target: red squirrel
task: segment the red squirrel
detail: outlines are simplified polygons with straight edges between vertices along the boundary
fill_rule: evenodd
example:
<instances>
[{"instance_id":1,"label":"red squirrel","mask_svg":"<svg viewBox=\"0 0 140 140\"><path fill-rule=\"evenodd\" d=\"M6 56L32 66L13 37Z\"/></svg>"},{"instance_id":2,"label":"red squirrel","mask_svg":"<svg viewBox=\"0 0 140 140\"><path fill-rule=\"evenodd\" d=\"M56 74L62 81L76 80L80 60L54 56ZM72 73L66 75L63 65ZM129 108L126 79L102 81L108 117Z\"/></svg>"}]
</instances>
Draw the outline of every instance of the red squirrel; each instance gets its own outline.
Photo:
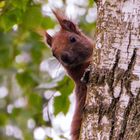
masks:
<instances>
[{"instance_id":1,"label":"red squirrel","mask_svg":"<svg viewBox=\"0 0 140 140\"><path fill-rule=\"evenodd\" d=\"M71 126L71 134L72 140L77 140L79 139L81 123L82 121L82 113L84 108L86 97L87 88L86 83L82 82L81 79L86 69L89 65L91 61L92 54L94 45L92 41L87 36L83 34L75 23L70 20L59 10L53 10L53 12L57 19L61 27L60 31L56 33L53 37L51 36L46 32L46 41L50 47L51 47L53 56L61 63L66 70L69 76L74 80L76 88L75 89L76 101L76 105L74 114Z\"/></svg>"}]
</instances>

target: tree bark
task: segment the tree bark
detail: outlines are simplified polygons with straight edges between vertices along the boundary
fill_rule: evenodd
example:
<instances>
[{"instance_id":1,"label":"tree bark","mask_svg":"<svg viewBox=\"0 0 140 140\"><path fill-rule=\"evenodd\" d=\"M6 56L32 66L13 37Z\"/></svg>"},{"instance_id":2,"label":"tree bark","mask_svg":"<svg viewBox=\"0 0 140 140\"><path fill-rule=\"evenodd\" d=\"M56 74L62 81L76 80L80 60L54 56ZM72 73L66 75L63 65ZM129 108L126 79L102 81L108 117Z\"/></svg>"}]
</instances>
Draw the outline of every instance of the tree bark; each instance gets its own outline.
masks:
<instances>
[{"instance_id":1,"label":"tree bark","mask_svg":"<svg viewBox=\"0 0 140 140\"><path fill-rule=\"evenodd\" d=\"M140 140L140 48L140 0L98 0L97 4L98 14L97 25L97 29L96 48L93 53L93 62L91 68L90 83L89 81L87 95L81 130L80 136L80 140Z\"/></svg>"}]
</instances>

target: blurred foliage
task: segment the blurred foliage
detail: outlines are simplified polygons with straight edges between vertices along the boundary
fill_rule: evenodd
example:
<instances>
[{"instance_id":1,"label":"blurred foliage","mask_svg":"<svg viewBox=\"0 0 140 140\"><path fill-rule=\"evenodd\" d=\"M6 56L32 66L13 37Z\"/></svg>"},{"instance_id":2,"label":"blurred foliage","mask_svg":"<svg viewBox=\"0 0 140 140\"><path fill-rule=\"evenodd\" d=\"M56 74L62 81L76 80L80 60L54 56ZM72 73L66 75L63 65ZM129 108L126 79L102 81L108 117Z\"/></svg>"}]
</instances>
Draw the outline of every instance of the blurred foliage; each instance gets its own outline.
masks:
<instances>
[{"instance_id":1,"label":"blurred foliage","mask_svg":"<svg viewBox=\"0 0 140 140\"><path fill-rule=\"evenodd\" d=\"M32 140L34 139L33 133L35 128L40 126L45 127L52 127L52 119L47 111L49 117L46 119L44 119L43 114L43 109L48 107L50 100L53 100L53 104L54 110L51 115L55 116L61 112L67 114L70 105L69 96L72 93L74 86L73 82L66 76L57 79L50 76L49 73L40 70L40 65L44 60L48 59L51 55L50 51L43 41L43 37L37 32L48 30L46 29L53 29L57 23L51 17L42 15L42 7L44 4L48 4L47 0L2 0L0 3L0 86L1 94L7 92L2 90L4 86L8 93L8 95L2 98L0 94L0 138L2 140L13 140L17 139ZM94 32L95 27L95 23L84 23L87 12L80 19L80 27L88 34L92 36ZM47 87L46 88L38 89L39 85L43 84L46 83L48 84L55 83L51 88ZM55 92L50 98L46 98L44 94L47 90ZM94 3L93 0L89 0L87 7L83 7L87 10L93 6ZM30 129L28 125L29 120L33 120L34 124ZM19 128L13 133L9 126L13 126L13 128ZM56 91L60 91L60 96L55 96ZM63 7L66 8L66 2L67 1L63 0ZM53 139L50 136L46 136L47 140Z\"/></svg>"}]
</instances>

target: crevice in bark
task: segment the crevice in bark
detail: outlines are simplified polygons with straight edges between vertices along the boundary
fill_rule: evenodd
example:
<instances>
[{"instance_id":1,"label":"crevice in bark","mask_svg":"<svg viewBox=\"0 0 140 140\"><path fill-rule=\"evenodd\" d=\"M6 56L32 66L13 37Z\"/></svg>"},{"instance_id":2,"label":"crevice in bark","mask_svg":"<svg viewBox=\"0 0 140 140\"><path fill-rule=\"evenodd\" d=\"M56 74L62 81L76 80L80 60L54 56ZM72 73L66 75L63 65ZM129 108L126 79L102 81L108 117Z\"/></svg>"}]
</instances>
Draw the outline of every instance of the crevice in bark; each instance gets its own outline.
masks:
<instances>
[{"instance_id":1,"label":"crevice in bark","mask_svg":"<svg viewBox=\"0 0 140 140\"><path fill-rule=\"evenodd\" d=\"M127 53L128 55L128 51L131 44L131 29L129 35L129 40L127 48Z\"/></svg>"},{"instance_id":2,"label":"crevice in bark","mask_svg":"<svg viewBox=\"0 0 140 140\"><path fill-rule=\"evenodd\" d=\"M119 95L118 98L113 98L113 99L108 110L108 112L110 115L109 114L111 121L111 128L109 138L109 140L112 140L113 139L113 135L115 126L116 118L116 109L121 95L123 91L123 80L121 80L121 90Z\"/></svg>"},{"instance_id":3,"label":"crevice in bark","mask_svg":"<svg viewBox=\"0 0 140 140\"><path fill-rule=\"evenodd\" d=\"M123 78L125 71L125 70L118 68L116 72L115 84L117 85L119 81L121 81Z\"/></svg>"},{"instance_id":4,"label":"crevice in bark","mask_svg":"<svg viewBox=\"0 0 140 140\"><path fill-rule=\"evenodd\" d=\"M109 139L111 140L114 132L114 127L116 118L115 116L117 115L115 115L117 104L119 100L120 96L118 98L114 98L114 94L113 96L114 91L114 87L113 84L114 86L115 74L118 67L118 63L120 58L120 50L118 50L116 54L116 57L115 62L111 70L112 71L108 73L110 74L104 73L102 77L101 75L101 78L99 77L98 79L104 79L100 81L104 81L105 77L106 78L108 79L107 83L108 81L109 90L113 98L110 106L110 110L109 108L108 111L105 110L102 103L101 101L99 107L99 112L98 116L99 114L98 124L100 124L100 122L105 113L109 112L107 113L111 114L109 115L112 121L111 122L111 128L110 135ZM106 76L107 75L109 76Z\"/></svg>"},{"instance_id":5,"label":"crevice in bark","mask_svg":"<svg viewBox=\"0 0 140 140\"><path fill-rule=\"evenodd\" d=\"M89 105L91 106L86 106L86 107L84 111L85 114L90 114L97 113L97 107L93 105Z\"/></svg>"},{"instance_id":6,"label":"crevice in bark","mask_svg":"<svg viewBox=\"0 0 140 140\"><path fill-rule=\"evenodd\" d=\"M111 105L110 106L111 109L108 111L112 114L110 115L111 121L111 128L109 138L109 140L111 140L114 132L114 130L116 119L116 115L115 115L117 104L119 100L119 98L114 98L112 101Z\"/></svg>"},{"instance_id":7,"label":"crevice in bark","mask_svg":"<svg viewBox=\"0 0 140 140\"><path fill-rule=\"evenodd\" d=\"M134 115L130 118L132 119L129 118L128 130L127 131L133 132L134 136L135 134L135 139L138 140L139 140L140 136L140 131L135 128L140 127L139 123L140 121L140 89L139 87L138 92L135 98L134 97L134 101L133 106L131 110L133 111L130 113ZM133 139L133 136L132 137Z\"/></svg>"},{"instance_id":8,"label":"crevice in bark","mask_svg":"<svg viewBox=\"0 0 140 140\"><path fill-rule=\"evenodd\" d=\"M132 71L133 67L134 67L136 58L137 48L134 48L132 58L131 56L131 60L128 66L128 70L126 72L127 75L127 72ZM126 75L125 74L125 76L126 76Z\"/></svg>"},{"instance_id":9,"label":"crevice in bark","mask_svg":"<svg viewBox=\"0 0 140 140\"><path fill-rule=\"evenodd\" d=\"M101 120L104 115L106 111L105 107L101 101L99 105L99 109L98 116L99 116L98 121L98 125L100 125Z\"/></svg>"},{"instance_id":10,"label":"crevice in bark","mask_svg":"<svg viewBox=\"0 0 140 140\"><path fill-rule=\"evenodd\" d=\"M128 66L128 68L124 74L124 79L123 79L125 87L128 93L131 94L131 81L133 77L132 71L135 64L136 59L136 55L137 49L136 47L133 52L133 54L131 58L130 62Z\"/></svg>"},{"instance_id":11,"label":"crevice in bark","mask_svg":"<svg viewBox=\"0 0 140 140\"><path fill-rule=\"evenodd\" d=\"M127 108L126 108L124 113L123 120L122 124L121 129L118 140L123 140L124 134L125 134L125 130L127 125L127 123L131 109L134 102L134 99L132 95L131 95Z\"/></svg>"},{"instance_id":12,"label":"crevice in bark","mask_svg":"<svg viewBox=\"0 0 140 140\"><path fill-rule=\"evenodd\" d=\"M111 71L110 72L108 76L109 76L108 79L108 81L107 81L110 91L110 92L113 98L114 87L113 84L114 86L115 74L116 70L118 66L118 64L120 57L120 50L118 50L116 55L115 62L113 66Z\"/></svg>"},{"instance_id":13,"label":"crevice in bark","mask_svg":"<svg viewBox=\"0 0 140 140\"><path fill-rule=\"evenodd\" d=\"M124 113L123 120L122 124L121 129L118 140L123 140L124 136L126 131L125 131L127 126L127 122L129 117L130 112L132 108L133 102L134 104L134 98L135 100L134 96L131 91L131 79L133 74L132 73L133 68L135 64L136 57L136 53L137 49L135 48L133 52L133 55L132 55L130 63L129 63L127 71L124 73L124 77L123 82L125 86L126 90L130 97L129 102L126 108Z\"/></svg>"},{"instance_id":14,"label":"crevice in bark","mask_svg":"<svg viewBox=\"0 0 140 140\"><path fill-rule=\"evenodd\" d=\"M106 69L102 69L96 68L95 70L94 68L94 72L93 70L91 76L92 74L92 76L90 80L90 83L91 81L94 87L94 85L99 86L104 86L105 84L105 80L109 72L110 71Z\"/></svg>"},{"instance_id":15,"label":"crevice in bark","mask_svg":"<svg viewBox=\"0 0 140 140\"><path fill-rule=\"evenodd\" d=\"M107 80L107 81L109 88L109 92L110 92L112 97L113 97L111 104L107 112L109 113L107 114L111 114L109 116L111 119L111 128L110 133L109 140L111 140L114 132L115 118L116 120L115 114L116 110L116 106L119 100L120 96L118 98L114 98L114 94L113 96L114 90L114 85L113 87L115 79L115 74L117 67L118 69L118 64L120 57L120 50L118 50L116 55L115 62L110 72L109 73ZM100 120L104 114L102 113L100 113Z\"/></svg>"}]
</instances>

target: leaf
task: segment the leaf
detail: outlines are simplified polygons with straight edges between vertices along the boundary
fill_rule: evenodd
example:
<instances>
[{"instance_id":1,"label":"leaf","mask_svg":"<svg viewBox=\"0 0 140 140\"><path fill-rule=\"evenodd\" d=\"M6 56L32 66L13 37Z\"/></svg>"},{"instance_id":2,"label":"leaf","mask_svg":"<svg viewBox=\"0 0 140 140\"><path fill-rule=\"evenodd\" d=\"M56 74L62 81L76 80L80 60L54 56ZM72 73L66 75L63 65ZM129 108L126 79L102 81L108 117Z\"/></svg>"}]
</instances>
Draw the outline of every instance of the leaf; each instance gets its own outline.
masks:
<instances>
[{"instance_id":1,"label":"leaf","mask_svg":"<svg viewBox=\"0 0 140 140\"><path fill-rule=\"evenodd\" d=\"M81 27L84 31L85 32L88 34L91 33L92 30L95 30L96 26L96 24L95 22L93 23L86 24L88 23L85 24L85 22L81 22L80 25L80 29Z\"/></svg>"},{"instance_id":2,"label":"leaf","mask_svg":"<svg viewBox=\"0 0 140 140\"><path fill-rule=\"evenodd\" d=\"M40 63L42 59L42 49L44 46L45 45L41 42L37 42L31 49L31 53L32 59L34 63L40 64Z\"/></svg>"},{"instance_id":3,"label":"leaf","mask_svg":"<svg viewBox=\"0 0 140 140\"><path fill-rule=\"evenodd\" d=\"M48 137L44 140L54 140L50 137Z\"/></svg>"},{"instance_id":4,"label":"leaf","mask_svg":"<svg viewBox=\"0 0 140 140\"><path fill-rule=\"evenodd\" d=\"M40 126L41 125L46 125L47 124L45 120L44 120L42 116L43 116L42 111L41 109L40 111L37 111L34 115L33 113L33 117L36 123L36 125Z\"/></svg>"},{"instance_id":5,"label":"leaf","mask_svg":"<svg viewBox=\"0 0 140 140\"><path fill-rule=\"evenodd\" d=\"M5 5L5 1L1 1L0 4L0 8L3 8Z\"/></svg>"},{"instance_id":6,"label":"leaf","mask_svg":"<svg viewBox=\"0 0 140 140\"><path fill-rule=\"evenodd\" d=\"M54 114L56 115L61 112L63 112L65 114L67 113L70 105L70 100L69 102L68 96L72 93L74 85L72 81L67 77L65 76L63 80L60 82L59 82L57 87L55 88L60 91L61 95L62 96L59 96L55 97L54 102Z\"/></svg>"},{"instance_id":7,"label":"leaf","mask_svg":"<svg viewBox=\"0 0 140 140\"><path fill-rule=\"evenodd\" d=\"M35 110L40 112L42 109L42 100L41 96L36 93L29 93L29 98L28 103L29 101L29 106L34 107L32 108L37 109Z\"/></svg>"},{"instance_id":8,"label":"leaf","mask_svg":"<svg viewBox=\"0 0 140 140\"><path fill-rule=\"evenodd\" d=\"M24 12L26 10L27 6L27 4L29 0L12 0L11 3L15 8L18 8L23 10Z\"/></svg>"},{"instance_id":9,"label":"leaf","mask_svg":"<svg viewBox=\"0 0 140 140\"><path fill-rule=\"evenodd\" d=\"M31 117L33 117L37 125L42 125L46 124L46 123L42 116L43 114L42 115L43 102L42 97L37 93L29 93L27 94L28 98L28 108L30 112L32 115Z\"/></svg>"},{"instance_id":10,"label":"leaf","mask_svg":"<svg viewBox=\"0 0 140 140\"><path fill-rule=\"evenodd\" d=\"M14 26L13 25L20 23L22 14L20 10L16 9L10 9L10 10L6 12L1 16L0 17L0 26L6 31L12 30L10 29Z\"/></svg>"},{"instance_id":11,"label":"leaf","mask_svg":"<svg viewBox=\"0 0 140 140\"><path fill-rule=\"evenodd\" d=\"M41 22L42 27L46 29L53 28L54 28L55 24L55 22L49 17L45 17L44 19L43 17L42 24Z\"/></svg>"},{"instance_id":12,"label":"leaf","mask_svg":"<svg viewBox=\"0 0 140 140\"><path fill-rule=\"evenodd\" d=\"M35 80L34 77L33 77L31 72L27 71L25 71L21 73L17 73L16 78L21 87L26 89L35 87L37 84L36 78Z\"/></svg>"},{"instance_id":13,"label":"leaf","mask_svg":"<svg viewBox=\"0 0 140 140\"><path fill-rule=\"evenodd\" d=\"M62 96L59 96L55 97L54 101L54 105L55 109L54 108L54 113L55 117L58 113L63 112L66 116L66 114L68 111L70 105L70 101L69 101L68 97Z\"/></svg>"},{"instance_id":14,"label":"leaf","mask_svg":"<svg viewBox=\"0 0 140 140\"><path fill-rule=\"evenodd\" d=\"M63 80L59 82L58 81L58 86L55 88L60 91L62 95L67 96L69 96L72 92L74 87L74 83L69 77L65 76Z\"/></svg>"},{"instance_id":15,"label":"leaf","mask_svg":"<svg viewBox=\"0 0 140 140\"><path fill-rule=\"evenodd\" d=\"M94 0L89 0L89 7L92 7L94 3Z\"/></svg>"},{"instance_id":16,"label":"leaf","mask_svg":"<svg viewBox=\"0 0 140 140\"><path fill-rule=\"evenodd\" d=\"M7 122L8 118L6 114L1 112L0 113L0 126L4 126Z\"/></svg>"},{"instance_id":17,"label":"leaf","mask_svg":"<svg viewBox=\"0 0 140 140\"><path fill-rule=\"evenodd\" d=\"M38 64L39 65L42 60L43 54L44 54L44 50L48 49L47 48L43 42L41 41L42 39L42 37L38 34L34 32L30 31L30 36L28 36L27 41L26 39L27 44L25 44L24 49L25 47L25 51L27 51L31 54L33 65L36 64ZM27 46L29 45L30 47Z\"/></svg>"},{"instance_id":18,"label":"leaf","mask_svg":"<svg viewBox=\"0 0 140 140\"><path fill-rule=\"evenodd\" d=\"M22 26L27 29L32 29L37 28L41 25L42 19L43 18L41 12L41 6L37 5L38 6L32 6L28 7L26 11L23 16L23 21Z\"/></svg>"},{"instance_id":19,"label":"leaf","mask_svg":"<svg viewBox=\"0 0 140 140\"><path fill-rule=\"evenodd\" d=\"M0 50L0 67L6 68L11 66L12 65L13 57L13 52L15 51L13 47L11 47L12 45L12 41L10 32L9 34L5 33L4 35L4 33L0 33L0 45L1 43Z\"/></svg>"},{"instance_id":20,"label":"leaf","mask_svg":"<svg viewBox=\"0 0 140 140\"><path fill-rule=\"evenodd\" d=\"M22 110L21 108L13 108L12 113L12 117L14 117L14 118L18 116L18 114L19 116Z\"/></svg>"}]
</instances>

